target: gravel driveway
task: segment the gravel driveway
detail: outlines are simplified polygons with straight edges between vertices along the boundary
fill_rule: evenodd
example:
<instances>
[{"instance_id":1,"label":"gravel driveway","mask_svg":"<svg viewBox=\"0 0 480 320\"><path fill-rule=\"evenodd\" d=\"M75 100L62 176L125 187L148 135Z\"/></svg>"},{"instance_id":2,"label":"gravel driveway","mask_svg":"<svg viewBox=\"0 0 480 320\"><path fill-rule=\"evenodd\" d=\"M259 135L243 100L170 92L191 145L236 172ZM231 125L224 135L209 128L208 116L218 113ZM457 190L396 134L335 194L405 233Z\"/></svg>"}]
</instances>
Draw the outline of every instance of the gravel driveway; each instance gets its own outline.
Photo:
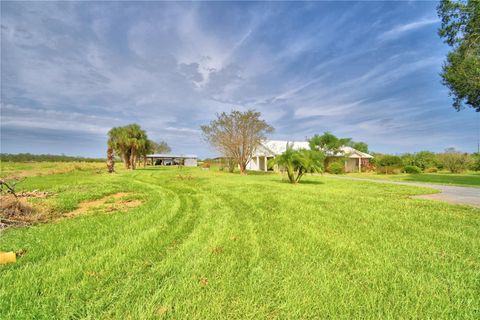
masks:
<instances>
[{"instance_id":1,"label":"gravel driveway","mask_svg":"<svg viewBox=\"0 0 480 320\"><path fill-rule=\"evenodd\" d=\"M445 201L450 203L468 205L478 207L480 208L480 188L469 187L451 186L432 184L421 183L411 182L400 182L385 180L378 180L374 179L360 178L340 176L332 176L336 178L343 179L366 181L378 183L386 183L404 185L424 187L440 190L441 192L436 194L416 195L415 198L419 198L437 200Z\"/></svg>"}]
</instances>

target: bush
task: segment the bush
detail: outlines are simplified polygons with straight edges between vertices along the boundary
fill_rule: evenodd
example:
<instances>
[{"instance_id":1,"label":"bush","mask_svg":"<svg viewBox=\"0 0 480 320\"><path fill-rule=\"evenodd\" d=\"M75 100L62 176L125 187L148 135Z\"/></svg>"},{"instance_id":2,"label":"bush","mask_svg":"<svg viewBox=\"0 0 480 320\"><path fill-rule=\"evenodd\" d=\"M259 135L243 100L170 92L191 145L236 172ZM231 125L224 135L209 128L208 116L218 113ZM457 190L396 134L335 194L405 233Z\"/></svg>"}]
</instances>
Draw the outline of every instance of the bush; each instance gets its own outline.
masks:
<instances>
[{"instance_id":1,"label":"bush","mask_svg":"<svg viewBox=\"0 0 480 320\"><path fill-rule=\"evenodd\" d=\"M328 165L327 172L328 172L332 174L340 174L344 173L344 166L342 163L338 162L333 162Z\"/></svg>"},{"instance_id":2,"label":"bush","mask_svg":"<svg viewBox=\"0 0 480 320\"><path fill-rule=\"evenodd\" d=\"M452 173L459 173L468 168L471 161L470 156L466 153L461 152L452 148L448 148L450 149L446 149L444 153L438 155L438 158L443 167L447 169Z\"/></svg>"},{"instance_id":3,"label":"bush","mask_svg":"<svg viewBox=\"0 0 480 320\"><path fill-rule=\"evenodd\" d=\"M389 155L383 155L378 159L377 164L377 168L378 166L380 172L388 174L389 173L396 173L400 171L399 169L403 166L403 164L402 160L399 156Z\"/></svg>"},{"instance_id":4,"label":"bush","mask_svg":"<svg viewBox=\"0 0 480 320\"><path fill-rule=\"evenodd\" d=\"M427 151L420 151L420 152L414 154L414 163L412 164L423 170L430 167L434 167L436 166L435 155L433 152Z\"/></svg>"},{"instance_id":5,"label":"bush","mask_svg":"<svg viewBox=\"0 0 480 320\"><path fill-rule=\"evenodd\" d=\"M476 153L472 154L472 159L470 167L471 170L476 171L480 171L480 153Z\"/></svg>"},{"instance_id":6,"label":"bush","mask_svg":"<svg viewBox=\"0 0 480 320\"><path fill-rule=\"evenodd\" d=\"M404 172L406 173L413 174L419 174L423 171L418 167L416 166L407 166L404 168Z\"/></svg>"},{"instance_id":7,"label":"bush","mask_svg":"<svg viewBox=\"0 0 480 320\"><path fill-rule=\"evenodd\" d=\"M424 172L429 173L434 173L438 172L438 168L434 167L429 167L431 168L426 168Z\"/></svg>"}]
</instances>

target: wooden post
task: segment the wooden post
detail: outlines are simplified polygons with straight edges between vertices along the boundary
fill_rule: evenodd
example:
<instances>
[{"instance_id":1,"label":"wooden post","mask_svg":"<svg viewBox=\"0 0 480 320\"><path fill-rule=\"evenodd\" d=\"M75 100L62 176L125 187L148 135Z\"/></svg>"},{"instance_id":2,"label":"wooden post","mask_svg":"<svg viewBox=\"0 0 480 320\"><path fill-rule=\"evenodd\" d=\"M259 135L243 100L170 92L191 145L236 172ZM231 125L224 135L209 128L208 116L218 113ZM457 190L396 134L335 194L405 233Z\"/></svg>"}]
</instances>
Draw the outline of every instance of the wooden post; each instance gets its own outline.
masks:
<instances>
[{"instance_id":1,"label":"wooden post","mask_svg":"<svg viewBox=\"0 0 480 320\"><path fill-rule=\"evenodd\" d=\"M264 171L268 171L267 162L267 156L265 156L264 159Z\"/></svg>"},{"instance_id":2,"label":"wooden post","mask_svg":"<svg viewBox=\"0 0 480 320\"><path fill-rule=\"evenodd\" d=\"M260 167L259 156L257 156L256 159L257 170L260 171Z\"/></svg>"},{"instance_id":3,"label":"wooden post","mask_svg":"<svg viewBox=\"0 0 480 320\"><path fill-rule=\"evenodd\" d=\"M361 173L361 158L358 158L358 168L359 166L358 172Z\"/></svg>"}]
</instances>

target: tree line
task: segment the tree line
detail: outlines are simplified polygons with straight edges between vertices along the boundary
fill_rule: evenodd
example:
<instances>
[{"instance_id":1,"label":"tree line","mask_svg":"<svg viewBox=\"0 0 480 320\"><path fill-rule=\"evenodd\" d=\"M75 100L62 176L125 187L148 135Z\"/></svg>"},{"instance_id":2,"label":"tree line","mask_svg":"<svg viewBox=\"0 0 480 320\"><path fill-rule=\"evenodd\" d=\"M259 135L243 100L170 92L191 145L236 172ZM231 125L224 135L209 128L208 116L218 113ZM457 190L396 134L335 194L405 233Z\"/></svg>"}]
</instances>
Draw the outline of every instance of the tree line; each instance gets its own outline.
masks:
<instances>
[{"instance_id":1,"label":"tree line","mask_svg":"<svg viewBox=\"0 0 480 320\"><path fill-rule=\"evenodd\" d=\"M438 153L427 151L422 151L415 153L407 153L396 155L374 153L374 159L372 159L373 168L378 172L387 174L404 173L418 174L421 173L432 173L440 171L447 171L451 173L460 173L466 170L480 171L480 153L475 153L469 154L452 148L448 148L444 152Z\"/></svg>"},{"instance_id":2,"label":"tree line","mask_svg":"<svg viewBox=\"0 0 480 320\"><path fill-rule=\"evenodd\" d=\"M102 162L106 159L98 158L89 158L85 157L61 155L43 154L20 153L16 154L2 153L0 155L0 161L11 162Z\"/></svg>"}]
</instances>

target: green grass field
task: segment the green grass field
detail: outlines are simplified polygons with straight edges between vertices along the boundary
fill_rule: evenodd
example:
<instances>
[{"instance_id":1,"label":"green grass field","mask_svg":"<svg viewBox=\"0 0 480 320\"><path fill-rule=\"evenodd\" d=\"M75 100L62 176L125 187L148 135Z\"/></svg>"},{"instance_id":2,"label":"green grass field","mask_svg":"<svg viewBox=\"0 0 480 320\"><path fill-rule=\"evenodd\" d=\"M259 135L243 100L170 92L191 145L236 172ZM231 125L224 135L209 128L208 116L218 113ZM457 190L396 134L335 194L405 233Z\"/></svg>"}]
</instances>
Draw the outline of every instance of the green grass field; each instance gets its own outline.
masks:
<instances>
[{"instance_id":1,"label":"green grass field","mask_svg":"<svg viewBox=\"0 0 480 320\"><path fill-rule=\"evenodd\" d=\"M73 171L90 170L103 170L106 164L99 162L21 162L23 163L3 161L4 162L0 162L0 178L9 178L13 177L20 178L32 176L39 176L48 175L56 173L64 173Z\"/></svg>"},{"instance_id":2,"label":"green grass field","mask_svg":"<svg viewBox=\"0 0 480 320\"><path fill-rule=\"evenodd\" d=\"M87 170L27 178L20 186L28 190L43 190L57 193L54 197L40 200L58 214L75 210L81 201L98 198L118 192L131 192L144 203L126 212L105 213L94 210L83 215L25 228L10 228L0 234L0 251L27 250L15 264L0 266L0 319L53 319L58 318L117 319L286 319L341 318L348 319L423 318L478 319L480 315L480 209L410 198L414 194L433 192L429 189L309 176L300 185L289 185L278 174L259 174L244 176L194 168L147 168L132 172L122 171L113 175Z\"/></svg>"},{"instance_id":3,"label":"green grass field","mask_svg":"<svg viewBox=\"0 0 480 320\"><path fill-rule=\"evenodd\" d=\"M467 172L462 174L440 173L433 173L411 174L392 174L362 173L349 173L348 176L363 178L404 182L416 182L436 184L447 185L452 185L470 187L480 187L480 172Z\"/></svg>"}]
</instances>

